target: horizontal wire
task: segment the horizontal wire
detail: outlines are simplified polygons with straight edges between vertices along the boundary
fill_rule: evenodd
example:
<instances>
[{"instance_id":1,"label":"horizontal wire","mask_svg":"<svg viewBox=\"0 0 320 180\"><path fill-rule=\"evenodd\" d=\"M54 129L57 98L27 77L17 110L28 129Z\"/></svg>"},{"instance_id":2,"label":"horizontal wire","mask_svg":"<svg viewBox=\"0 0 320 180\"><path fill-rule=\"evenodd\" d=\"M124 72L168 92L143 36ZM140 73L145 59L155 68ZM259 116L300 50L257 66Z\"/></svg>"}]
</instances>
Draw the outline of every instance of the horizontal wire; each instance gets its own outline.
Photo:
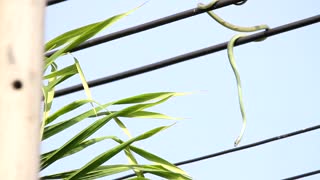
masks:
<instances>
[{"instance_id":1,"label":"horizontal wire","mask_svg":"<svg viewBox=\"0 0 320 180\"><path fill-rule=\"evenodd\" d=\"M47 0L47 6L53 5L61 2L68 1L66 0Z\"/></svg>"},{"instance_id":2,"label":"horizontal wire","mask_svg":"<svg viewBox=\"0 0 320 180\"><path fill-rule=\"evenodd\" d=\"M68 1L66 0L47 0L47 6L53 5L61 2ZM245 3L246 3L247 0L240 0L240 1L233 3L236 5L241 5Z\"/></svg>"},{"instance_id":3,"label":"horizontal wire","mask_svg":"<svg viewBox=\"0 0 320 180\"><path fill-rule=\"evenodd\" d=\"M89 87L93 87L127 78L130 77L148 72L186 61L192 59L212 53L217 52L223 50L227 48L227 42L219 44L198 50L184 54L164 60L136 68L108 76L94 80L88 82ZM261 39L267 37L275 35L289 31L306 26L316 23L320 22L320 15L316 15L302 20L297 21L270 29L266 31L256 33L240 38L236 41L235 46L241 45ZM83 90L83 84L78 84L73 86L72 86L59 90L55 91L55 97L58 97L72 93Z\"/></svg>"},{"instance_id":4,"label":"horizontal wire","mask_svg":"<svg viewBox=\"0 0 320 180\"><path fill-rule=\"evenodd\" d=\"M196 8L188 10L169 16L133 27L116 32L87 41L86 42L71 50L71 52L77 51L117 39L137 33L180 20L200 14L207 11ZM300 134L315 130L320 128L320 125L316 126L297 131L287 134L282 135L261 141L243 146L231 149L208 155L184 161L176 163L174 164L178 166L188 164L195 162L238 151L268 143ZM291 23L293 28L280 26L278 28L282 27L284 31L283 32L309 25L320 21L318 16L314 16L315 22L310 18L308 18L310 22L299 22L302 26L295 24ZM222 1L219 1L216 5L211 8L211 10L221 8L233 4L244 2L246 2L242 0L226 0ZM283 179L284 180L292 180L305 177L314 175L320 173L320 170L310 172L306 173ZM47 6L54 5L68 0L47 0ZM248 38L242 38L234 45L241 45L253 41ZM282 32L278 32L270 33L271 30L275 30L277 28L273 28L266 32L265 32L263 37L267 37L282 33ZM113 180L119 180L135 176L135 174L132 174L115 179ZM58 93L69 88L65 88L56 92L56 97L63 96ZM88 84L91 88L100 84L95 85L95 83L90 84L90 82L95 82L91 80ZM57 51L53 51L46 54L47 57L51 55ZM113 81L107 81L102 84L108 83ZM257 33L250 36L257 35L262 33ZM127 71L117 74L122 74L129 71ZM226 43L222 43L216 46L222 45ZM308 21L307 19L300 21ZM220 49L214 52L222 50ZM111 76L116 76L116 74ZM211 48L209 47L204 49ZM180 55L179 57L184 55ZM168 66L173 64L169 64ZM69 92L68 94L73 92ZM289 24L286 25L289 26Z\"/></svg>"},{"instance_id":5,"label":"horizontal wire","mask_svg":"<svg viewBox=\"0 0 320 180\"><path fill-rule=\"evenodd\" d=\"M302 174L287 178L281 180L294 180L310 176L318 174L320 174L320 170L315 170L317 171L314 171Z\"/></svg>"},{"instance_id":6,"label":"horizontal wire","mask_svg":"<svg viewBox=\"0 0 320 180\"><path fill-rule=\"evenodd\" d=\"M106 35L96 38L87 41L81 44L77 47L71 50L70 52L73 52L81 50L107 42L124 37L138 33L144 31L164 25L200 14L206 12L206 10L202 9L195 8L187 10L171 15L145 23L135 26ZM243 2L243 0L220 0L212 7L207 10L211 10L218 9L220 8L241 2ZM45 54L45 56L49 57L50 56L57 51L56 49L56 51L52 51Z\"/></svg>"},{"instance_id":7,"label":"horizontal wire","mask_svg":"<svg viewBox=\"0 0 320 180\"><path fill-rule=\"evenodd\" d=\"M188 164L204 160L231 153L251 148L265 144L287 138L305 133L319 129L320 129L320 125L316 125L311 127L300 130L285 134L274 137L260 141L242 146L226 150L211 154L195 158L179 162L175 163L174 164L174 165L179 166ZM131 177L135 176L135 174L130 174L125 176L114 179L115 180L120 180ZM319 173L320 173L320 172L316 172Z\"/></svg>"}]
</instances>

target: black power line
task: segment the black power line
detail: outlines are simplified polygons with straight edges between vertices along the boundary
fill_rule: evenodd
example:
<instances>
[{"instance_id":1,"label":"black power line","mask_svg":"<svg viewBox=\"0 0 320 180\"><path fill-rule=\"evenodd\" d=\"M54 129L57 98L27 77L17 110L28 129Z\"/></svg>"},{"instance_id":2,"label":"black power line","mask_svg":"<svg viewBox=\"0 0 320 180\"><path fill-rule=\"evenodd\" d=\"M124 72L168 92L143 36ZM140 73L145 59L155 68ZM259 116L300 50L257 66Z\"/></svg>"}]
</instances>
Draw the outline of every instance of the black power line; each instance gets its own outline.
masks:
<instances>
[{"instance_id":1,"label":"black power line","mask_svg":"<svg viewBox=\"0 0 320 180\"><path fill-rule=\"evenodd\" d=\"M187 18L206 12L206 10L195 8L187 10L171 15L152 21L142 24L135 26L119 31L113 33L89 40L81 44L77 47L71 50L71 52L73 52L77 51L97 45L110 41L117 39L134 34L154 28L167 24ZM210 10L217 9L234 4L240 3L246 1L240 0L219 0L213 7L209 8ZM44 54L48 57L52 55L55 51L54 51Z\"/></svg>"},{"instance_id":2,"label":"black power line","mask_svg":"<svg viewBox=\"0 0 320 180\"><path fill-rule=\"evenodd\" d=\"M281 180L294 180L310 176L318 174L320 174L320 170L315 170L317 171L314 171L302 174L287 178Z\"/></svg>"},{"instance_id":3,"label":"black power line","mask_svg":"<svg viewBox=\"0 0 320 180\"><path fill-rule=\"evenodd\" d=\"M178 162L173 165L179 166L188 164L204 160L231 153L251 148L265 144L294 136L301 134L319 129L320 129L320 125L316 125L311 127L300 130L285 134L274 137L260 141L246 145L230 149L211 154L195 158L179 162ZM135 174L130 174L125 176L114 179L115 180L120 180L135 176ZM300 177L298 176L304 177L308 175L310 176L311 175L318 173L320 173L319 171L314 171L316 172L312 172L294 177ZM287 180L292 180L293 176L292 178L284 179Z\"/></svg>"},{"instance_id":4,"label":"black power line","mask_svg":"<svg viewBox=\"0 0 320 180\"><path fill-rule=\"evenodd\" d=\"M68 1L66 0L47 0L47 6L53 5L61 2Z\"/></svg>"},{"instance_id":5,"label":"black power line","mask_svg":"<svg viewBox=\"0 0 320 180\"><path fill-rule=\"evenodd\" d=\"M223 50L227 48L227 42L223 43L219 44L198 50L184 54L164 60L136 68L108 76L94 80L88 82L89 87L93 87L119 80L140 74L141 74L165 67L182 62L202 56ZM255 33L242 38L238 39L235 44L236 46L248 43L262 38L271 36L275 35L295 29L310 25L316 23L320 22L320 14L315 16L311 17L273 28L266 31ZM82 90L83 88L82 84L78 84L73 86L62 89L55 92L55 97L57 97L76 92Z\"/></svg>"}]
</instances>

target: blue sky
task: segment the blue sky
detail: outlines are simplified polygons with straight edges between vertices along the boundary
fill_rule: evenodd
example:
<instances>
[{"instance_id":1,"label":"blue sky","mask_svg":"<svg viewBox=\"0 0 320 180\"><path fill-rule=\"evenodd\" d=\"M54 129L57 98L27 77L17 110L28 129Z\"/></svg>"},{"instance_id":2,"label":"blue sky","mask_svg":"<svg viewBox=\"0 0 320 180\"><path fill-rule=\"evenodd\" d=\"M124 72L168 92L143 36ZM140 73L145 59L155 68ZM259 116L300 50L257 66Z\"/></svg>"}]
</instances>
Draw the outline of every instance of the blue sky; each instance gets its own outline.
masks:
<instances>
[{"instance_id":1,"label":"blue sky","mask_svg":"<svg viewBox=\"0 0 320 180\"><path fill-rule=\"evenodd\" d=\"M173 116L185 118L169 129L149 139L135 144L172 162L176 162L232 148L234 140L239 134L242 122L238 102L236 82L225 51L215 53L152 72L91 89L94 99L102 103L143 93L165 91L188 92L198 92L191 95L175 98L159 106L151 109ZM241 146L246 144L319 124L320 83L319 58L320 23L313 25L268 38L264 41L251 43L235 48L236 60L241 77L248 124ZM213 21L206 13L181 21L73 53L79 60L88 81L154 62L227 41L236 33L225 28ZM320 146L317 140L320 136L320 131L314 131L309 133L250 149L187 165L180 166L195 179L258 179L262 180L278 179L316 170L320 167L320 158L318 154ZM320 0L306 0L299 3L287 0L250 1L241 6L230 6L214 11L227 21L244 26L268 24L270 28L319 14ZM132 1L78 0L72 0L46 8L46 42L64 32L129 10L143 3L143 0ZM151 0L135 12L104 31L100 35L107 34L195 7L199 1L189 1ZM47 174L80 167L97 155L114 146L113 142L106 141L98 145L91 147L75 156L67 158L47 169L43 173ZM166 120L132 119L123 119L134 136L155 127L174 123ZM42 148L44 152L57 147L93 121L88 120L80 123L64 133L44 142ZM54 110L77 99L81 99L86 97L83 91L56 99ZM97 136L116 135L122 138L127 138L112 122L94 135ZM67 56L57 61L62 66L73 63L72 58ZM118 158L111 159L109 163L127 163L122 153ZM66 83L61 88L80 83L80 79L76 77ZM320 174L305 179L320 179ZM76 114L69 114L65 118L74 116Z\"/></svg>"}]
</instances>

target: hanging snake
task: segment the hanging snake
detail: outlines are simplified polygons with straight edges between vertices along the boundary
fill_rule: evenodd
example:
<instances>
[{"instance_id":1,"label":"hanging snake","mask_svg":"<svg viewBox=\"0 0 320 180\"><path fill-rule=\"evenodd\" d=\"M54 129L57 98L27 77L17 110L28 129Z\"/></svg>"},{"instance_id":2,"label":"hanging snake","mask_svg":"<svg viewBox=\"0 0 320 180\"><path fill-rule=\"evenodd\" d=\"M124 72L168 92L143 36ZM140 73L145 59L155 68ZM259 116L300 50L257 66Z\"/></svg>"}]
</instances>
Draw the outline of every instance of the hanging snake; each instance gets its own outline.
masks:
<instances>
[{"instance_id":1,"label":"hanging snake","mask_svg":"<svg viewBox=\"0 0 320 180\"><path fill-rule=\"evenodd\" d=\"M229 61L234 73L237 82L238 96L241 114L242 116L242 121L243 121L241 130L239 135L235 141L233 146L237 146L240 142L243 136L246 126L247 123L246 116L244 108L242 91L241 84L240 76L236 65L233 50L235 42L240 38L246 36L245 34L238 34L234 36L233 36L230 41L229 41L227 46L227 50ZM225 21L217 15L211 11L207 11L208 15L211 17L220 24L225 27L232 30L240 32L252 32L262 30L267 30L270 28L266 25L261 25L249 27L245 27L234 25L230 23ZM202 10L207 10L216 4L219 0L213 0L213 1L209 3L206 5L202 3L199 3L197 7ZM245 3L247 1L245 0L237 3L236 4L236 5L240 5ZM261 41L265 39L264 37L263 39L258 40L256 41Z\"/></svg>"}]
</instances>

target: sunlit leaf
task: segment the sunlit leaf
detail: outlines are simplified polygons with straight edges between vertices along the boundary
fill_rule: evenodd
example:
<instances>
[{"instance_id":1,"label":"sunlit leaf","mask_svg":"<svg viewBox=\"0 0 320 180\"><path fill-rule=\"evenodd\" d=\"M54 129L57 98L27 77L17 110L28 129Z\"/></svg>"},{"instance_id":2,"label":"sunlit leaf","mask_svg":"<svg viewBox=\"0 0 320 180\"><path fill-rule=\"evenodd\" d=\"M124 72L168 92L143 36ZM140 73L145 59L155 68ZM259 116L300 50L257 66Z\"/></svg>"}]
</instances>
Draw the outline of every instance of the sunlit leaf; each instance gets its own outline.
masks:
<instances>
[{"instance_id":1,"label":"sunlit leaf","mask_svg":"<svg viewBox=\"0 0 320 180\"><path fill-rule=\"evenodd\" d=\"M118 116L122 114L129 114L132 112L140 111L144 109L149 108L156 105L161 103L164 102L170 98L171 97L167 97L167 98L161 100L153 103L140 104L131 106L124 109L115 113L109 115L103 118L96 121L92 124L83 130L71 139L51 155L44 161L41 164L41 169L43 169L64 156L68 151L74 148L77 144L82 142L82 141L90 136L98 130L107 123L113 118ZM96 108L101 108L100 106ZM91 115L93 114L88 114Z\"/></svg>"},{"instance_id":2,"label":"sunlit leaf","mask_svg":"<svg viewBox=\"0 0 320 180\"><path fill-rule=\"evenodd\" d=\"M170 126L163 126L151 130L138 136L127 141L103 153L93 159L84 166L77 171L69 177L65 179L70 180L75 180L83 176L89 172L100 166L102 164L113 157L118 153L134 142L146 139L165 129L169 127Z\"/></svg>"},{"instance_id":3,"label":"sunlit leaf","mask_svg":"<svg viewBox=\"0 0 320 180\"><path fill-rule=\"evenodd\" d=\"M91 117L95 115L100 111L106 108L111 105L121 104L126 104L141 103L159 99L164 98L163 101L159 101L158 103L162 103L168 99L173 96L185 94L186 93L162 92L158 93L149 93L131 97L123 99L95 107L95 110L92 109L74 117L68 120L63 121L59 123L46 127L45 128L43 136L43 140L44 140L62 131L83 120L89 117ZM133 111L129 111L132 113L119 113L121 114L116 113L114 113L119 115L115 116L116 117L124 117L132 115L137 112L142 111L138 109L137 109ZM135 108L144 107L144 104L140 105L138 105L133 108ZM153 106L157 104L150 103L153 105L151 106Z\"/></svg>"},{"instance_id":4,"label":"sunlit leaf","mask_svg":"<svg viewBox=\"0 0 320 180\"><path fill-rule=\"evenodd\" d=\"M46 125L52 122L59 117L64 115L65 114L74 110L81 106L91 102L93 102L93 100L83 99L85 100L78 100L71 103L65 106L58 110L54 113L50 115L47 119L47 121L45 125Z\"/></svg>"},{"instance_id":5,"label":"sunlit leaf","mask_svg":"<svg viewBox=\"0 0 320 180\"><path fill-rule=\"evenodd\" d=\"M44 108L43 117L40 128L40 138L41 140L44 132L44 129L46 122L48 115L49 117L49 112L50 112L54 97L54 88L51 89L46 86L43 86L42 89L44 97ZM54 63L52 63L51 66L51 72L56 72L57 70L57 65ZM57 79L54 77L48 79L48 85Z\"/></svg>"},{"instance_id":6,"label":"sunlit leaf","mask_svg":"<svg viewBox=\"0 0 320 180\"><path fill-rule=\"evenodd\" d=\"M68 66L60 70L56 71L53 72L48 75L44 76L44 79L47 79L56 77L60 76L73 75L77 73L77 68L75 64Z\"/></svg>"},{"instance_id":7,"label":"sunlit leaf","mask_svg":"<svg viewBox=\"0 0 320 180\"><path fill-rule=\"evenodd\" d=\"M117 124L122 130L129 138L133 138L131 134L128 129L124 124L118 117L114 117L114 119ZM126 147L125 150L124 149L126 155L128 159L130 164L135 165L139 164L138 163L136 159L132 153L130 149L131 148ZM135 174L139 177L144 177L143 173L140 171L134 170Z\"/></svg>"},{"instance_id":8,"label":"sunlit leaf","mask_svg":"<svg viewBox=\"0 0 320 180\"><path fill-rule=\"evenodd\" d=\"M95 107L94 111L93 109L92 109L85 112L70 119L54 124L50 126L45 127L43 136L43 140L44 140L66 129L88 117L94 115L101 110L103 110L106 106L110 105L108 103L107 105Z\"/></svg>"},{"instance_id":9,"label":"sunlit leaf","mask_svg":"<svg viewBox=\"0 0 320 180\"><path fill-rule=\"evenodd\" d=\"M175 120L179 120L183 118L177 118L165 115L160 113L147 111L138 111L130 114L124 115L121 117L133 118L137 118L154 119L162 119ZM105 111L107 112L102 112L96 113L98 114L94 116L90 116L90 118L96 117L103 116L107 115L111 113L115 113L117 111L109 111L111 112Z\"/></svg>"},{"instance_id":10,"label":"sunlit leaf","mask_svg":"<svg viewBox=\"0 0 320 180\"><path fill-rule=\"evenodd\" d=\"M125 104L140 103L149 101L153 100L162 99L171 96L180 96L190 94L188 93L167 92L157 92L155 93L148 93L135 96L119 100L114 103L115 104Z\"/></svg>"},{"instance_id":11,"label":"sunlit leaf","mask_svg":"<svg viewBox=\"0 0 320 180\"><path fill-rule=\"evenodd\" d=\"M47 51L56 48L60 47L62 45L71 41L75 38L81 35L81 34L89 29L90 29L95 26L99 23L101 23L102 22L97 22L95 23L94 23L75 29L72 30L62 34L58 36L46 43L45 47L45 51Z\"/></svg>"},{"instance_id":12,"label":"sunlit leaf","mask_svg":"<svg viewBox=\"0 0 320 180\"><path fill-rule=\"evenodd\" d=\"M129 11L125 13L120 14L112 17L100 22L100 23L95 24L89 28L85 28L85 31L71 40L67 45L57 51L45 60L45 69L57 58L66 53L77 46L95 35L107 27L111 25L124 17L128 15L137 9L137 8L134 9Z\"/></svg>"},{"instance_id":13,"label":"sunlit leaf","mask_svg":"<svg viewBox=\"0 0 320 180\"><path fill-rule=\"evenodd\" d=\"M87 140L79 144L63 156L64 157L70 156L71 155L83 150L88 147L95 144L96 143L100 142L107 139L113 139L116 137L110 136L107 136L103 137L95 138L88 140ZM45 153L41 155L41 161L43 161L57 150L52 150L52 151Z\"/></svg>"},{"instance_id":14,"label":"sunlit leaf","mask_svg":"<svg viewBox=\"0 0 320 180\"><path fill-rule=\"evenodd\" d=\"M76 74L77 73L73 74L72 74L61 76L55 79L54 81L50 82L46 88L48 89L52 89L69 78Z\"/></svg>"}]
</instances>

